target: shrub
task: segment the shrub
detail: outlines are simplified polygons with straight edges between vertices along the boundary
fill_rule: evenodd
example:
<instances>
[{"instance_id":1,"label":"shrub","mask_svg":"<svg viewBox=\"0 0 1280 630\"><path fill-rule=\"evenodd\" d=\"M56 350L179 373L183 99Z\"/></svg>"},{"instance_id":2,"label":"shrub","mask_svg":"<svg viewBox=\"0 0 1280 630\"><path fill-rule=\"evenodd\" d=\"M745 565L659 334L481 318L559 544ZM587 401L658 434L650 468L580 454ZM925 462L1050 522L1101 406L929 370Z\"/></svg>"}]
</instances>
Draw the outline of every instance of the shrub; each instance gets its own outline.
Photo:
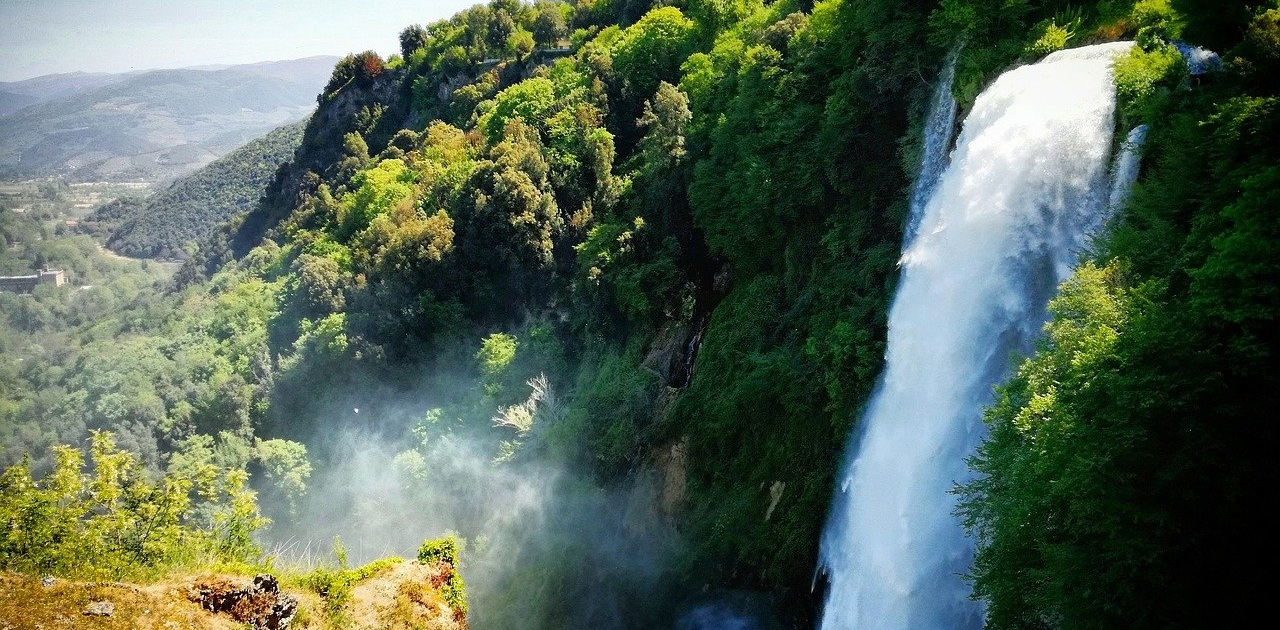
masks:
<instances>
[{"instance_id":1,"label":"shrub","mask_svg":"<svg viewBox=\"0 0 1280 630\"><path fill-rule=\"evenodd\" d=\"M443 563L449 565L448 577L440 590L441 596L454 612L455 616L459 621L465 618L468 611L468 604L466 600L465 584L459 572L459 554L465 546L465 541L453 533L448 533L442 538L425 540L419 548L418 557L420 563L427 564Z\"/></svg>"},{"instance_id":2,"label":"shrub","mask_svg":"<svg viewBox=\"0 0 1280 630\"><path fill-rule=\"evenodd\" d=\"M113 434L95 431L90 439L90 474L81 471L85 463L81 451L69 446L53 447L54 469L40 481L33 478L27 460L0 473L0 568L34 574L55 574L69 577L118 579L148 575L165 568L196 560L207 552L226 562L251 562L259 551L251 536L268 522L259 514L254 493L245 488L246 475L241 470L219 475L211 465L201 468L194 477L173 473L156 482L150 480L135 455L116 447ZM213 517L201 528L190 498L192 488L207 502Z\"/></svg>"}]
</instances>

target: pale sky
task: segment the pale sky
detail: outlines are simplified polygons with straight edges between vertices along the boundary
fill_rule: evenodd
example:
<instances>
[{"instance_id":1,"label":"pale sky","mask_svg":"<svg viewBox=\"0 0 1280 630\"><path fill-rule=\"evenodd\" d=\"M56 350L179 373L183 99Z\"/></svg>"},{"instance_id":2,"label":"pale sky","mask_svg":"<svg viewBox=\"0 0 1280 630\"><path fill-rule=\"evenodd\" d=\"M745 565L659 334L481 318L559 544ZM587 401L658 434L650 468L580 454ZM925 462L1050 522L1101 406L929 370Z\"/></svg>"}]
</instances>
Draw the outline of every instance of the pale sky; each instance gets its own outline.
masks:
<instances>
[{"instance_id":1,"label":"pale sky","mask_svg":"<svg viewBox=\"0 0 1280 630\"><path fill-rule=\"evenodd\" d=\"M80 71L118 72L212 64L237 64L301 58L318 55L342 55L373 49L386 56L399 51L398 35L408 24L425 24L451 15L482 0L0 0L0 81L14 81L47 74Z\"/></svg>"}]
</instances>

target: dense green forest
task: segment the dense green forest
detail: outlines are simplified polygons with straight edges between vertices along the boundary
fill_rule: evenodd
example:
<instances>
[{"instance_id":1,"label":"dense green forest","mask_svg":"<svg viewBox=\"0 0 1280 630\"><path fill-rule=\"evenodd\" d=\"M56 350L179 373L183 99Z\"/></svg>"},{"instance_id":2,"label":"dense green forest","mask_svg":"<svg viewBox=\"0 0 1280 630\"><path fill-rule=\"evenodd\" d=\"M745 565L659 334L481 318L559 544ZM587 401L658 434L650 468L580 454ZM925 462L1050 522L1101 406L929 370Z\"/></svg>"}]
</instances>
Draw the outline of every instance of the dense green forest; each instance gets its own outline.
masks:
<instances>
[{"instance_id":1,"label":"dense green forest","mask_svg":"<svg viewBox=\"0 0 1280 630\"><path fill-rule=\"evenodd\" d=\"M977 592L990 603L988 625L994 628L1065 627L1195 628L1250 624L1264 588L1241 575L1277 523L1264 506L1277 480L1269 446L1278 436L1273 422L1280 383L1273 368L1277 347L1280 214L1280 151L1274 140L1280 132L1280 12L1273 3L1250 6L1175 1L1160 26L1163 37L1184 38L1227 52L1227 70L1188 90L1186 80L1129 93L1128 115L1152 122L1145 170L1130 203L1084 267L1060 290L1042 347L999 392L999 402L987 413L992 435L971 464L986 476L965 488L963 512L982 542L974 573Z\"/></svg>"},{"instance_id":2,"label":"dense green forest","mask_svg":"<svg viewBox=\"0 0 1280 630\"><path fill-rule=\"evenodd\" d=\"M204 168L175 182L165 189L145 198L122 198L100 206L80 223L80 231L91 234L102 241L113 251L126 256L169 259L186 257L189 246L205 241L223 224L252 209L278 166L289 158L300 142L306 119L281 127L242 146Z\"/></svg>"},{"instance_id":3,"label":"dense green forest","mask_svg":"<svg viewBox=\"0 0 1280 630\"><path fill-rule=\"evenodd\" d=\"M1137 123L1151 124L1144 169L1131 200L1054 303L1045 339L988 411L991 435L971 464L983 476L962 489L962 515L981 544L972 578L993 628L1202 627L1246 619L1263 592L1241 569L1272 524L1257 515L1276 476L1264 450L1274 439L1276 321L1280 11L1274 1L742 0L520 2L495 0L439 22L404 28L399 55L353 54L339 61L290 160L277 169L256 207L206 240L170 286L157 290L137 263L111 272L91 291L45 287L32 296L3 295L2 462L51 470L50 445L83 444L90 430L107 430L151 472L188 477L203 469L248 470L277 539L306 536L325 509L405 516L404 528L448 526L473 543L471 621L478 627L646 627L667 624L674 608L722 590L763 592L787 627L810 627L822 592L813 588L818 541L846 439L882 367L886 321L926 105L944 57L959 49L955 90L962 112L999 72L1064 47L1134 38L1140 45L1118 63L1119 135ZM357 430L395 489L373 498L339 495L336 486L357 486L356 447L335 436ZM1191 78L1172 43L1183 40L1223 53L1222 70ZM531 512L511 493L516 487L540 502Z\"/></svg>"}]
</instances>

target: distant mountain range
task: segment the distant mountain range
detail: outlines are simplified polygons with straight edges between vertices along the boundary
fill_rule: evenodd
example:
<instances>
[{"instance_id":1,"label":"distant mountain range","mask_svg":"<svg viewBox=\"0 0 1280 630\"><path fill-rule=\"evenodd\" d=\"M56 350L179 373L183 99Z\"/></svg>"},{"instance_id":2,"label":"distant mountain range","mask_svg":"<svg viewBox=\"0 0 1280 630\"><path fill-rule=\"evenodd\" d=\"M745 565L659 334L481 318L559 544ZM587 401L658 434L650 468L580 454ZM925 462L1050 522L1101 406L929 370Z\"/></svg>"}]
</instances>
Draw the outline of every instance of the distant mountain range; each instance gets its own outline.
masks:
<instances>
[{"instance_id":1,"label":"distant mountain range","mask_svg":"<svg viewBox=\"0 0 1280 630\"><path fill-rule=\"evenodd\" d=\"M0 82L0 116L6 116L29 106L54 99L69 96L123 81L131 75L130 73L99 73L74 72L47 75L14 82Z\"/></svg>"},{"instance_id":2,"label":"distant mountain range","mask_svg":"<svg viewBox=\"0 0 1280 630\"><path fill-rule=\"evenodd\" d=\"M279 126L304 118L314 109L316 96L327 82L338 57L326 56L226 67L161 70L124 74L78 73L51 75L0 85L0 178L26 178L59 175L70 181L169 181L206 165L235 148Z\"/></svg>"}]
</instances>

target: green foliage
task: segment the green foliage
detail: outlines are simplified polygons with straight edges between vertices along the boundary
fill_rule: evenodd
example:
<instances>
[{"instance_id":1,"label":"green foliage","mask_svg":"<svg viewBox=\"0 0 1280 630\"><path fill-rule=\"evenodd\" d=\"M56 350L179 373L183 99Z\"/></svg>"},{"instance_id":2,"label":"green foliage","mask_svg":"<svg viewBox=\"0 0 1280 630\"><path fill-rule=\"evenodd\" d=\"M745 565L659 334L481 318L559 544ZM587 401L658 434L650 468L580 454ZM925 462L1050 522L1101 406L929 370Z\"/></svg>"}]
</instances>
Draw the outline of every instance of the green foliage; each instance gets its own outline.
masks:
<instances>
[{"instance_id":1,"label":"green foliage","mask_svg":"<svg viewBox=\"0 0 1280 630\"><path fill-rule=\"evenodd\" d=\"M551 80L539 76L516 84L498 94L492 107L481 116L478 125L485 133L491 145L497 144L503 139L508 121L518 118L530 125L538 125L546 118L555 102L554 85Z\"/></svg>"},{"instance_id":2,"label":"green foliage","mask_svg":"<svg viewBox=\"0 0 1280 630\"><path fill-rule=\"evenodd\" d=\"M583 271L579 287L603 310L596 317L606 319L619 315L625 321L645 326L667 319L678 317L684 295L683 277L676 262L678 244L671 237L661 240L641 217L637 217L629 224L601 223L590 230L585 240L576 247Z\"/></svg>"},{"instance_id":3,"label":"green foliage","mask_svg":"<svg viewBox=\"0 0 1280 630\"><path fill-rule=\"evenodd\" d=\"M250 536L267 522L258 514L253 493L243 487L243 474L229 471L219 476L212 468L201 469L195 477L168 475L158 483L151 481L133 454L118 449L111 433L93 433L90 449L91 474L83 473L84 461L80 451L64 445L53 448L54 468L39 481L32 477L27 461L7 469L0 476L0 563L5 569L41 575L51 574L82 579L119 579L140 577L202 560L201 555L212 552L224 562L255 561L258 551ZM190 496L193 491L212 507L212 521L199 523Z\"/></svg>"},{"instance_id":4,"label":"green foliage","mask_svg":"<svg viewBox=\"0 0 1280 630\"><path fill-rule=\"evenodd\" d=\"M347 615L346 607L351 601L355 586L403 562L402 558L391 556L378 559L359 567L349 568L347 560L347 552L340 539L335 537L332 545L338 567L319 567L297 578L297 582L302 586L309 589L321 597L324 603L324 620L326 627L335 629L349 627L352 622Z\"/></svg>"},{"instance_id":5,"label":"green foliage","mask_svg":"<svg viewBox=\"0 0 1280 630\"><path fill-rule=\"evenodd\" d=\"M674 82L678 76L679 67L693 50L696 24L687 18L675 7L664 7L647 13L635 24L625 29L611 48L613 67L626 82L632 98L648 98L658 87L660 81Z\"/></svg>"},{"instance_id":6,"label":"green foliage","mask_svg":"<svg viewBox=\"0 0 1280 630\"><path fill-rule=\"evenodd\" d=\"M1178 15L1170 5L1169 0L1143 0L1135 3L1131 16L1131 20L1137 28L1135 39L1137 44L1145 49L1150 49L1171 43L1181 35L1182 23Z\"/></svg>"},{"instance_id":7,"label":"green foliage","mask_svg":"<svg viewBox=\"0 0 1280 630\"><path fill-rule=\"evenodd\" d=\"M451 565L457 565L458 557L464 543L455 533L441 538L424 540L418 550L418 560L423 563L445 562Z\"/></svg>"},{"instance_id":8,"label":"green foliage","mask_svg":"<svg viewBox=\"0 0 1280 630\"><path fill-rule=\"evenodd\" d=\"M306 493L308 480L312 472L312 465L308 459L306 446L300 443L281 439L258 440L256 444L257 456L262 465L266 479L281 493L293 512L297 510L299 503Z\"/></svg>"},{"instance_id":9,"label":"green foliage","mask_svg":"<svg viewBox=\"0 0 1280 630\"><path fill-rule=\"evenodd\" d=\"M427 45L430 39L430 35L428 31L420 25L416 24L409 26L402 30L399 36L401 55L403 59L410 59L420 49Z\"/></svg>"},{"instance_id":10,"label":"green foliage","mask_svg":"<svg viewBox=\"0 0 1280 630\"><path fill-rule=\"evenodd\" d=\"M1187 27L1184 34L1187 39L1214 50L1225 51L1238 43L1253 12L1275 7L1273 2L1269 7L1267 0L1169 0L1169 4L1186 19Z\"/></svg>"},{"instance_id":11,"label":"green foliage","mask_svg":"<svg viewBox=\"0 0 1280 630\"><path fill-rule=\"evenodd\" d=\"M1097 397L1093 390L1103 384L1094 375L1111 368L1117 342L1133 317L1134 301L1120 284L1118 268L1085 265L1064 285L1050 307L1054 320L1047 326L1044 346L998 394L998 402L987 414L992 433L970 465L981 476L963 489L968 498L960 507L968 526L977 533L981 550L975 562L975 592L988 602L988 622L993 627L1024 627L1038 617L1061 619L1067 627L1080 627L1088 614L1105 620L1119 601L1131 608L1124 591L1081 588L1101 578L1139 581L1142 574L1157 568L1123 553L1127 545L1146 547L1129 534L1092 551L1092 560L1054 550L1075 544L1124 520L1152 527L1151 516L1122 508L1119 502L1127 491L1115 487L1115 453L1141 445L1145 440L1140 428L1112 425L1095 416L1081 415L1069 402ZM1081 450L1085 443L1103 451Z\"/></svg>"},{"instance_id":12,"label":"green foliage","mask_svg":"<svg viewBox=\"0 0 1280 630\"><path fill-rule=\"evenodd\" d=\"M654 428L653 407L657 378L642 366L636 348L625 351L606 351L585 361L575 388L576 397L558 422L547 423L545 439L554 457L592 467L606 477L620 473L640 459L644 444L651 438Z\"/></svg>"},{"instance_id":13,"label":"green foliage","mask_svg":"<svg viewBox=\"0 0 1280 630\"><path fill-rule=\"evenodd\" d=\"M465 617L469 608L466 596L466 587L460 572L460 557L464 549L465 541L451 532L441 538L424 540L418 551L418 561L424 564L432 564L443 563L449 565L449 577L441 589L441 596L455 613Z\"/></svg>"},{"instance_id":14,"label":"green foliage","mask_svg":"<svg viewBox=\"0 0 1280 630\"><path fill-rule=\"evenodd\" d=\"M320 99L332 98L345 87L353 83L362 87L366 87L385 71L385 65L382 59L375 51L370 50L355 54L350 54L344 57L336 64L329 81L322 92Z\"/></svg>"},{"instance_id":15,"label":"green foliage","mask_svg":"<svg viewBox=\"0 0 1280 630\"><path fill-rule=\"evenodd\" d=\"M1186 72L1186 66L1179 52L1171 44L1160 44L1150 52L1135 46L1129 54L1118 58L1115 63L1115 77L1117 96L1120 108L1127 117L1138 121L1147 120L1159 109L1156 101L1166 96L1171 87L1176 86Z\"/></svg>"},{"instance_id":16,"label":"green foliage","mask_svg":"<svg viewBox=\"0 0 1280 630\"><path fill-rule=\"evenodd\" d=\"M1252 83L1269 88L1273 93L1280 84L1280 8L1275 8L1260 13L1250 22L1242 42L1233 51L1237 56L1232 62Z\"/></svg>"},{"instance_id":17,"label":"green foliage","mask_svg":"<svg viewBox=\"0 0 1280 630\"><path fill-rule=\"evenodd\" d=\"M504 333L493 333L483 340L480 349L475 356L480 362L481 371L485 376L492 377L500 376L508 367L515 358L518 345L515 337Z\"/></svg>"},{"instance_id":18,"label":"green foliage","mask_svg":"<svg viewBox=\"0 0 1280 630\"><path fill-rule=\"evenodd\" d=\"M367 228L374 219L389 212L398 203L412 198L415 175L401 159L387 159L379 162L372 168L358 172L352 182L354 191L342 197L338 220L339 224L338 235L339 239L346 239Z\"/></svg>"},{"instance_id":19,"label":"green foliage","mask_svg":"<svg viewBox=\"0 0 1280 630\"><path fill-rule=\"evenodd\" d=\"M1024 50L1024 54L1034 57L1040 57L1065 48L1067 44L1075 35L1070 25L1058 25L1054 19L1039 25L1034 29L1039 34L1034 41Z\"/></svg>"},{"instance_id":20,"label":"green foliage","mask_svg":"<svg viewBox=\"0 0 1280 630\"><path fill-rule=\"evenodd\" d=\"M554 47L567 37L568 31L569 16L572 12L572 8L568 5L554 2L542 1L535 6L537 13L534 23L533 36L538 45L544 47Z\"/></svg>"},{"instance_id":21,"label":"green foliage","mask_svg":"<svg viewBox=\"0 0 1280 630\"><path fill-rule=\"evenodd\" d=\"M651 172L670 167L683 160L687 153L685 146L685 129L692 118L688 97L674 86L664 81L659 86L652 99L646 101L643 114L637 122L639 126L646 128L646 133L638 148L638 160Z\"/></svg>"},{"instance_id":22,"label":"green foliage","mask_svg":"<svg viewBox=\"0 0 1280 630\"><path fill-rule=\"evenodd\" d=\"M290 158L300 143L307 121L303 120L279 128L237 149L163 190L136 203L132 209L120 213L118 204L109 204L97 209L82 223L83 229L106 232L106 246L116 252L130 257L176 258L189 253L190 244L202 242L211 237L218 227L247 213L257 204L264 189L276 173L279 165Z\"/></svg>"},{"instance_id":23,"label":"green foliage","mask_svg":"<svg viewBox=\"0 0 1280 630\"><path fill-rule=\"evenodd\" d=\"M1265 595L1252 580L1235 578L1233 570L1269 541L1275 520L1258 512L1277 480L1268 445L1277 437L1269 418L1277 392L1275 319L1280 299L1267 280L1277 272L1276 192L1280 186L1275 142L1280 101L1243 73L1149 99L1144 116L1152 123L1146 149L1148 167L1124 213L1098 247L1106 266L1084 265L1053 302L1045 342L1002 390L986 417L992 432L972 463L980 477L963 489L962 512L980 542L973 577L976 593L988 602L988 625L993 628L1057 627L1064 628L1129 627L1158 628L1248 624L1247 603ZM1186 17L1188 35L1217 21L1199 22L1192 3L1173 3ZM1157 48L1122 63L1161 65L1141 55L1161 54ZM1163 9L1163 3L1139 3L1143 9ZM1122 86L1133 68L1118 69ZM1218 594L1211 602L1199 598L1208 591Z\"/></svg>"},{"instance_id":24,"label":"green foliage","mask_svg":"<svg viewBox=\"0 0 1280 630\"><path fill-rule=\"evenodd\" d=\"M1080 40L1113 41L1131 35L1134 26L1132 18L1125 15L1132 3L1109 1L1074 3L1063 0L1032 2L1025 0L942 0L929 16L929 39L935 46L948 49L959 48L954 91L962 107L972 102L983 88L1012 64L1048 54ZM1166 0L1149 0L1138 4L1161 5Z\"/></svg>"},{"instance_id":25,"label":"green foliage","mask_svg":"<svg viewBox=\"0 0 1280 630\"><path fill-rule=\"evenodd\" d=\"M1280 313L1280 292L1271 280L1280 269L1280 260L1270 248L1280 240L1277 211L1280 198L1280 167L1271 166L1249 175L1240 182L1239 198L1222 209L1221 217L1225 230L1212 239L1212 250L1201 267L1191 270L1191 300L1199 310L1251 331L1261 331L1274 324ZM1234 343L1246 348L1263 340L1239 338ZM1251 352L1268 352L1264 347L1250 348Z\"/></svg>"},{"instance_id":26,"label":"green foliage","mask_svg":"<svg viewBox=\"0 0 1280 630\"><path fill-rule=\"evenodd\" d=\"M1079 42L1138 36L1147 46L1116 64L1125 121L1153 123L1147 172L1102 250L1122 262L1084 268L1055 304L1048 342L993 410L992 475L966 505L977 527L991 519L977 579L999 624L1036 626L1046 618L1090 627L1158 627L1197 600L1191 569L1222 576L1234 550L1213 545L1190 518L1198 501L1219 501L1212 525L1250 521L1238 502L1214 499L1216 481L1254 498L1248 478L1271 479L1243 435L1267 436L1267 410L1276 295L1265 279L1275 276L1275 102L1268 90L1275 16L1261 11L1230 28L1240 45L1228 72L1192 87L1167 41L1199 25L1180 1L1072 3L993 0L772 2L697 0L651 10L647 0L523 4L501 0L401 34L401 66L354 55L340 63L293 162L280 170L263 204L235 232L233 249L205 246L210 280L166 297L151 297L149 279L115 282L101 294L46 290L29 299L0 295L4 352L18 360L0 363L0 438L20 452L98 427L116 429L145 466L195 476L212 465L261 468L267 491L296 497L309 482L302 443L254 439L260 434L303 439L326 412L324 397L359 399L363 423L386 392L422 392L438 407L391 464L417 486L439 482L421 445L444 446L456 430L480 441L507 466L542 456L589 471L584 488L628 483L636 466L676 444L687 444L686 487L671 515L689 542L672 582L773 590L792 612L812 609L811 572L841 450L881 368L909 172L911 135L943 56L963 40L956 91L965 104L1007 65ZM247 553L252 513L231 505L196 512L229 541L225 552ZM534 599L569 590L571 566L521 567ZM341 560L312 580L333 604L361 578ZM95 269L88 241L40 245L42 253ZM6 244L35 242L41 228L4 217ZM572 51L553 50L572 28ZM785 488L773 512L768 488ZM1031 522L1009 511L1034 508ZM1176 585L1165 594L1152 575Z\"/></svg>"}]
</instances>

